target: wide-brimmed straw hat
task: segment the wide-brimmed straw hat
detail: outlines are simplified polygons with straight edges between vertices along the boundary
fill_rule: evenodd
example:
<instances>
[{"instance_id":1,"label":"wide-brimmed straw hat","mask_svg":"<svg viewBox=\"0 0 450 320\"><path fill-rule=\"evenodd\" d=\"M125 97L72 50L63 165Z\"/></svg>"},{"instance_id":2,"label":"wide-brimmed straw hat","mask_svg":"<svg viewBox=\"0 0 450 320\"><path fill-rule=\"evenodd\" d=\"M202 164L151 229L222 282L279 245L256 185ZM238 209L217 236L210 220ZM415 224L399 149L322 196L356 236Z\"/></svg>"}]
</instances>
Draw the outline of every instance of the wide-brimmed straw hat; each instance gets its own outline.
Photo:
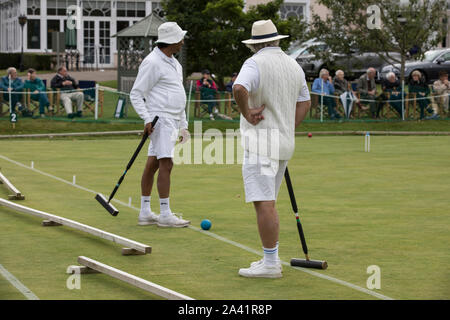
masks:
<instances>
[{"instance_id":1,"label":"wide-brimmed straw hat","mask_svg":"<svg viewBox=\"0 0 450 320\"><path fill-rule=\"evenodd\" d=\"M253 23L252 30L252 38L247 40L241 41L245 44L252 44L268 42L277 40L289 37L288 35L279 35L276 27L271 20L260 20Z\"/></svg>"},{"instance_id":2,"label":"wide-brimmed straw hat","mask_svg":"<svg viewBox=\"0 0 450 320\"><path fill-rule=\"evenodd\" d=\"M161 24L158 29L158 39L155 43L159 43L174 44L180 42L184 37L187 32L187 31L181 29L176 22L166 22L162 24Z\"/></svg>"}]
</instances>

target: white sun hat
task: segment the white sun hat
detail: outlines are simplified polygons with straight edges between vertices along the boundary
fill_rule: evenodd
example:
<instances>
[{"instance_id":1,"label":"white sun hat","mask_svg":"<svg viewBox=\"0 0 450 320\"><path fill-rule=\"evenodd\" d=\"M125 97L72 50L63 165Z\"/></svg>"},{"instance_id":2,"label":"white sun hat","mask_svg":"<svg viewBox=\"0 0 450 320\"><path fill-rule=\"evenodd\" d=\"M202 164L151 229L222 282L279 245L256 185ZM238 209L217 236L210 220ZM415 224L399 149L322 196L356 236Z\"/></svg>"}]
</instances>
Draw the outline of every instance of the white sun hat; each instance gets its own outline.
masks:
<instances>
[{"instance_id":1,"label":"white sun hat","mask_svg":"<svg viewBox=\"0 0 450 320\"><path fill-rule=\"evenodd\" d=\"M166 22L162 24L161 24L158 29L158 39L155 43L159 43L174 44L180 42L184 37L187 32L187 31L181 29L176 22Z\"/></svg>"},{"instance_id":2,"label":"white sun hat","mask_svg":"<svg viewBox=\"0 0 450 320\"><path fill-rule=\"evenodd\" d=\"M270 19L268 20L260 20L253 23L252 30L252 38L247 40L241 41L245 44L253 44L273 41L289 37L288 35L279 35L276 27Z\"/></svg>"}]
</instances>

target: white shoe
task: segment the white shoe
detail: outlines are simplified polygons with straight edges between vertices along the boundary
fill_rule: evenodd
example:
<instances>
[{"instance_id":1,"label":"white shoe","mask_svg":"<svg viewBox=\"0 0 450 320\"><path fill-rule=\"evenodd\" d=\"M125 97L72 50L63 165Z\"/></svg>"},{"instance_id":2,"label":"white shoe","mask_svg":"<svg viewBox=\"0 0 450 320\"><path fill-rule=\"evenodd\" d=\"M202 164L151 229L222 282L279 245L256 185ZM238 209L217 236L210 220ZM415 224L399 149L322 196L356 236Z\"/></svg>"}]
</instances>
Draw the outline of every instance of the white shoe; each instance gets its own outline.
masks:
<instances>
[{"instance_id":1,"label":"white shoe","mask_svg":"<svg viewBox=\"0 0 450 320\"><path fill-rule=\"evenodd\" d=\"M181 214L178 218L174 213L172 213L166 216L162 216L160 215L157 225L160 227L178 227L176 228L187 227L190 223L190 221L185 220L181 218Z\"/></svg>"},{"instance_id":2,"label":"white shoe","mask_svg":"<svg viewBox=\"0 0 450 320\"><path fill-rule=\"evenodd\" d=\"M249 267L251 268L244 268L239 270L239 275L244 276L242 277L261 278L278 278L282 277L282 269L281 265L269 266L265 265L261 260L256 262L255 262Z\"/></svg>"},{"instance_id":3,"label":"white shoe","mask_svg":"<svg viewBox=\"0 0 450 320\"><path fill-rule=\"evenodd\" d=\"M210 114L210 120L215 120L214 116L212 115L214 114Z\"/></svg>"},{"instance_id":4,"label":"white shoe","mask_svg":"<svg viewBox=\"0 0 450 320\"><path fill-rule=\"evenodd\" d=\"M152 212L149 213L151 214L140 214L138 220L138 225L150 225L157 224L159 219L159 216Z\"/></svg>"}]
</instances>

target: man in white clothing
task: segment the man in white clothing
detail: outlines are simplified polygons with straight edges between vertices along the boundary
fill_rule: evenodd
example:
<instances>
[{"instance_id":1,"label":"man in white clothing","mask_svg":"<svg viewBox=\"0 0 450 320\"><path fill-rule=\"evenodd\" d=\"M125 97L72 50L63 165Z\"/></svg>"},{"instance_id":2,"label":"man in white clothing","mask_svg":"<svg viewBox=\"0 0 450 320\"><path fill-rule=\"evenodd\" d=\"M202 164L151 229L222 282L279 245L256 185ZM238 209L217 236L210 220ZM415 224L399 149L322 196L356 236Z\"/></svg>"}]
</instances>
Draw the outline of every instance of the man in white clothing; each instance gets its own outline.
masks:
<instances>
[{"instance_id":1,"label":"man in white clothing","mask_svg":"<svg viewBox=\"0 0 450 320\"><path fill-rule=\"evenodd\" d=\"M145 132L151 134L147 162L141 180L141 207L138 221L138 225L147 225L156 224L161 227L186 227L191 223L172 213L169 203L170 181L170 176L173 165L174 146L181 131L181 139L186 139L189 134L187 130L188 126L185 113L186 97L183 85L182 67L173 55L181 50L184 37L187 31L182 30L175 22L165 22L158 29L158 35L157 46L141 63L138 74L130 94L130 99L135 110L145 122ZM159 170L157 185L160 202L160 216L156 215L151 209L150 204L151 194L155 173ZM160 118L153 129L151 122L156 115Z\"/></svg>"},{"instance_id":2,"label":"man in white clothing","mask_svg":"<svg viewBox=\"0 0 450 320\"><path fill-rule=\"evenodd\" d=\"M279 40L288 36L279 35L275 26L271 20L261 20L254 23L252 29L252 39L243 41L255 54L244 63L233 86L233 93L242 115L240 125L244 154L242 171L244 183L246 202L253 202L256 211L258 228L263 247L264 258L251 264L249 268L239 269L239 275L246 277L278 278L282 276L282 269L278 254L279 219L275 203L288 161L292 156L295 148L295 127L301 123L310 107L310 97L303 70L296 62L282 51L279 46Z\"/></svg>"}]
</instances>

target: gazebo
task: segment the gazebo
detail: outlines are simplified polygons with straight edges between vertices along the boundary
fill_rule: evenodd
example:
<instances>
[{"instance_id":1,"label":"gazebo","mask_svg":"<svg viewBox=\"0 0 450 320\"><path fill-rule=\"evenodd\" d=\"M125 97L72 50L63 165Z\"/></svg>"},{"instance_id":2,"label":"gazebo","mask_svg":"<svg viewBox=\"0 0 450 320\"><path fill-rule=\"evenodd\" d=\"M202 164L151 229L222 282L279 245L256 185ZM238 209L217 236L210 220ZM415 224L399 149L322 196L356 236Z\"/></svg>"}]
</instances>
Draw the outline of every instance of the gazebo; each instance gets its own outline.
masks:
<instances>
[{"instance_id":1,"label":"gazebo","mask_svg":"<svg viewBox=\"0 0 450 320\"><path fill-rule=\"evenodd\" d=\"M124 92L129 93L137 76L139 66L145 57L150 53L153 48L153 43L157 40L158 32L158 27L166 21L157 14L152 13L133 25L118 32L114 37L117 37L118 51L118 90Z\"/></svg>"}]
</instances>

